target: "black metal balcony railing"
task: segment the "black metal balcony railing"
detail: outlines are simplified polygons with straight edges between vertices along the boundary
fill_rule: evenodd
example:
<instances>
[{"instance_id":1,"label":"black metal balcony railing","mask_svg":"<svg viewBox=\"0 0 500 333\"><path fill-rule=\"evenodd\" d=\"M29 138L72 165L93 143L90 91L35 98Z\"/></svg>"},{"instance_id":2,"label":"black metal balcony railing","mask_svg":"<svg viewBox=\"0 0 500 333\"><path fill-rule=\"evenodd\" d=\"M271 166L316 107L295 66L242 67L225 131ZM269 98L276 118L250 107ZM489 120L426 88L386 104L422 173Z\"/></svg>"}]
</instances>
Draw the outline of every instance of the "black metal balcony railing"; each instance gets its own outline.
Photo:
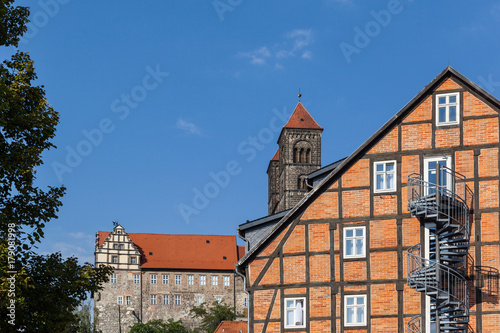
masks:
<instances>
[{"instance_id":1,"label":"black metal balcony railing","mask_svg":"<svg viewBox=\"0 0 500 333\"><path fill-rule=\"evenodd\" d=\"M411 214L423 223L431 223L436 226L430 232L427 253L423 253L420 243L408 249L407 274L408 286L426 294L431 300L431 311L429 321L433 322L437 332L452 332L469 333L469 298L466 278L469 241L469 209L467 203L471 196L464 177L450 169L436 164L436 182L432 183L424 180L422 176L418 174L408 175L408 207ZM419 316L411 319L407 326L407 331L411 333L422 333L422 320Z\"/></svg>"}]
</instances>

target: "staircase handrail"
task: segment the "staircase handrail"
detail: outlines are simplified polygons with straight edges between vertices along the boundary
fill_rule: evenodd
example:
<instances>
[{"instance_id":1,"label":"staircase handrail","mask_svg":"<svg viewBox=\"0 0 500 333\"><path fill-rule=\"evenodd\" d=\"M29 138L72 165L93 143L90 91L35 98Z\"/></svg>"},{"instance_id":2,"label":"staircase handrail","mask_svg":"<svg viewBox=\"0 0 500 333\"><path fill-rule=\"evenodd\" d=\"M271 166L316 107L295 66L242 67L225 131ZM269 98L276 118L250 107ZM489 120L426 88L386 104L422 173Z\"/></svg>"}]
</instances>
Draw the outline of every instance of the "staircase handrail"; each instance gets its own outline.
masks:
<instances>
[{"instance_id":1,"label":"staircase handrail","mask_svg":"<svg viewBox=\"0 0 500 333\"><path fill-rule=\"evenodd\" d=\"M407 251L408 255L407 266L407 273L408 285L414 280L417 284L421 284L426 290L442 292L447 294L451 298L462 305L461 306L464 310L464 315L467 316L469 309L469 298L466 278L458 272L446 265L441 264L422 257L420 243L411 247ZM412 276L425 269L429 271L432 267L439 269L440 275L444 279L439 282L440 286L433 286L415 280Z\"/></svg>"},{"instance_id":2,"label":"staircase handrail","mask_svg":"<svg viewBox=\"0 0 500 333\"><path fill-rule=\"evenodd\" d=\"M408 330L406 331L409 333L422 333L421 316L415 316L411 318L407 325Z\"/></svg>"}]
</instances>

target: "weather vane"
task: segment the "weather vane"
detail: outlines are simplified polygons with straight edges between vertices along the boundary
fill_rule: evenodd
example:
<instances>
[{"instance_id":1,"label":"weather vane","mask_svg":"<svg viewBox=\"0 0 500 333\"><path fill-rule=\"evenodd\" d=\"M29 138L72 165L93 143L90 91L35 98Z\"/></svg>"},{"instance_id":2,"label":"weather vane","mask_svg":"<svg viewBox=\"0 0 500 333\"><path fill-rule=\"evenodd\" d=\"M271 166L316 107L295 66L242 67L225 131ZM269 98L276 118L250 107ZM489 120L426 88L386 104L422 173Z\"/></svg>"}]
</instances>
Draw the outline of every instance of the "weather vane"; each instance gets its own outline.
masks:
<instances>
[{"instance_id":1,"label":"weather vane","mask_svg":"<svg viewBox=\"0 0 500 333\"><path fill-rule=\"evenodd\" d=\"M300 92L300 88L299 86L299 91L298 95L299 101L300 103L300 99L302 95Z\"/></svg>"},{"instance_id":2,"label":"weather vane","mask_svg":"<svg viewBox=\"0 0 500 333\"><path fill-rule=\"evenodd\" d=\"M115 228L116 227L118 226L118 220L114 221L112 221L112 222Z\"/></svg>"}]
</instances>

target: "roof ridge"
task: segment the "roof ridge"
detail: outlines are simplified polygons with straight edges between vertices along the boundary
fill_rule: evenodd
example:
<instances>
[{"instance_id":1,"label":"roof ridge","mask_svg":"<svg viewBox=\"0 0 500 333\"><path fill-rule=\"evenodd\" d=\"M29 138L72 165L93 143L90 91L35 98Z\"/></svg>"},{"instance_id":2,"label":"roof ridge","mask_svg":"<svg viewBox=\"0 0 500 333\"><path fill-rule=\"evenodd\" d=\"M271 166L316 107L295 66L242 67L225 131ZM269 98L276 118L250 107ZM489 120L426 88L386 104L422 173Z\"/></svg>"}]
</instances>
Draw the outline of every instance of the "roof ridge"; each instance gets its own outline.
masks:
<instances>
[{"instance_id":1,"label":"roof ridge","mask_svg":"<svg viewBox=\"0 0 500 333\"><path fill-rule=\"evenodd\" d=\"M319 125L305 108L301 102L299 101L288 121L283 128L287 128L310 129L318 129L323 130L323 128Z\"/></svg>"}]
</instances>

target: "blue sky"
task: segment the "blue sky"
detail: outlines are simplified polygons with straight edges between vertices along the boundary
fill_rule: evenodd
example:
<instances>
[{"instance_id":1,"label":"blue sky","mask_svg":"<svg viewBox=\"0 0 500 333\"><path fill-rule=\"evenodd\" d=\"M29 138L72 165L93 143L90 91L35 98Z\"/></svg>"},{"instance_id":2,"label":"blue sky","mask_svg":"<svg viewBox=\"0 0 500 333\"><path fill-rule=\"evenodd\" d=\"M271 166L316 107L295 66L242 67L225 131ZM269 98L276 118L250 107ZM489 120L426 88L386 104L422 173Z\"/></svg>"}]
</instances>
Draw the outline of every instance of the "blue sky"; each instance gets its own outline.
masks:
<instances>
[{"instance_id":1,"label":"blue sky","mask_svg":"<svg viewBox=\"0 0 500 333\"><path fill-rule=\"evenodd\" d=\"M267 215L267 164L276 151L279 130L295 107L299 86L303 95L302 102L318 123L324 127L322 163L326 165L351 153L449 64L498 98L500 93L499 41L500 3L496 1L414 1L299 0L117 1L43 0L17 3L31 5L32 23L19 48L30 53L35 62L40 84L45 85L48 101L62 115L54 143L59 147L44 154L45 165L38 170L39 186L64 184L68 188L58 219L48 224L40 252L62 251L65 256L76 255L83 261L93 261L95 231L112 229L112 221L117 220L130 232L197 234L235 234L238 224ZM2 50L5 59L10 51Z\"/></svg>"}]
</instances>

